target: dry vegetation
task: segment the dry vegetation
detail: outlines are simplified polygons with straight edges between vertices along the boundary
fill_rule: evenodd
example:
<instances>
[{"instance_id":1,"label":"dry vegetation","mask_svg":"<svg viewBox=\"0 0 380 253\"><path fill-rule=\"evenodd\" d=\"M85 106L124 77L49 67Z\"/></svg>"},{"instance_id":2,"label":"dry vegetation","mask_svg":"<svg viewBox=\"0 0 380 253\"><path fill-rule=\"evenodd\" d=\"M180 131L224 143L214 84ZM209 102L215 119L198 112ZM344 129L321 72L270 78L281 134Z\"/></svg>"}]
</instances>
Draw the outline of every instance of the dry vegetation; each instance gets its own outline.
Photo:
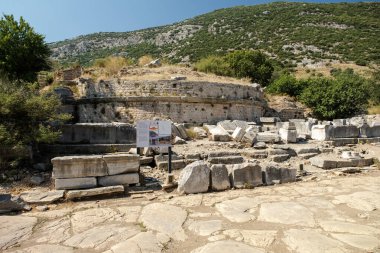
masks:
<instances>
[{"instance_id":1,"label":"dry vegetation","mask_svg":"<svg viewBox=\"0 0 380 253\"><path fill-rule=\"evenodd\" d=\"M336 69L340 69L344 70L349 68L353 69L355 73L359 74L365 77L369 77L373 73L374 69L379 68L379 66L372 66L372 68L371 68L367 66L361 66L357 65L354 63L328 63L321 66L316 66L312 68L310 67L304 67L300 66L295 69L295 75L297 79L305 79L314 75L322 75L326 77L330 77L331 75L331 70Z\"/></svg>"}]
</instances>

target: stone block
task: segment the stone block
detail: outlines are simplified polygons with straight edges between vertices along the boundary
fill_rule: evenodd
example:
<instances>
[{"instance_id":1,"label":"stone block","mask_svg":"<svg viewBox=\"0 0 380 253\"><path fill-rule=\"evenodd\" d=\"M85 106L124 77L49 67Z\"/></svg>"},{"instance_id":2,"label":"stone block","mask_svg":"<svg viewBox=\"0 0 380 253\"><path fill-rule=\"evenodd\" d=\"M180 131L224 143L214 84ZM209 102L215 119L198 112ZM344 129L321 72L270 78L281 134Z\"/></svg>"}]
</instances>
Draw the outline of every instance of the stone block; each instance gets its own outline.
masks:
<instances>
[{"instance_id":1,"label":"stone block","mask_svg":"<svg viewBox=\"0 0 380 253\"><path fill-rule=\"evenodd\" d=\"M222 128L218 126L219 127L212 128L209 130L210 134L210 140L215 141L227 142L230 141L231 138L228 132Z\"/></svg>"},{"instance_id":2,"label":"stone block","mask_svg":"<svg viewBox=\"0 0 380 253\"><path fill-rule=\"evenodd\" d=\"M93 188L97 186L97 181L95 177L87 177L83 178L79 178L59 179L55 179L55 189L59 190L74 189L80 189Z\"/></svg>"},{"instance_id":3,"label":"stone block","mask_svg":"<svg viewBox=\"0 0 380 253\"><path fill-rule=\"evenodd\" d=\"M236 142L240 142L245 134L245 132L241 127L237 127L234 131L232 135L233 140L238 141Z\"/></svg>"},{"instance_id":4,"label":"stone block","mask_svg":"<svg viewBox=\"0 0 380 253\"><path fill-rule=\"evenodd\" d=\"M110 176L98 177L98 184L101 186L107 186L124 185L128 185L135 184L139 183L139 174L137 173L127 173L129 174L112 175Z\"/></svg>"},{"instance_id":5,"label":"stone block","mask_svg":"<svg viewBox=\"0 0 380 253\"><path fill-rule=\"evenodd\" d=\"M360 131L358 127L354 126L350 126L346 125L348 126L333 126L332 129L332 134L333 138L355 138L359 137Z\"/></svg>"},{"instance_id":6,"label":"stone block","mask_svg":"<svg viewBox=\"0 0 380 253\"><path fill-rule=\"evenodd\" d=\"M53 178L74 178L103 176L107 175L107 171L103 161L102 156L94 155L88 156L73 156L57 157L52 159L51 161L53 165Z\"/></svg>"},{"instance_id":7,"label":"stone block","mask_svg":"<svg viewBox=\"0 0 380 253\"><path fill-rule=\"evenodd\" d=\"M232 168L230 172L230 177L231 183L234 187L239 188L248 188L257 186L262 185L263 181L262 180L262 175L261 168L259 165L250 163L245 163L243 164L235 164Z\"/></svg>"},{"instance_id":8,"label":"stone block","mask_svg":"<svg viewBox=\"0 0 380 253\"><path fill-rule=\"evenodd\" d=\"M280 137L277 133L269 132L259 132L261 133L257 133L257 137L256 138L257 142L273 143L277 143L280 142Z\"/></svg>"},{"instance_id":9,"label":"stone block","mask_svg":"<svg viewBox=\"0 0 380 253\"><path fill-rule=\"evenodd\" d=\"M179 136L177 137L183 138L180 132L176 126L174 125L176 124L171 124L172 135L175 136Z\"/></svg>"},{"instance_id":10,"label":"stone block","mask_svg":"<svg viewBox=\"0 0 380 253\"><path fill-rule=\"evenodd\" d=\"M369 126L366 124L365 124L361 127L360 128L360 137L365 138L369 138L380 137L380 125Z\"/></svg>"},{"instance_id":11,"label":"stone block","mask_svg":"<svg viewBox=\"0 0 380 253\"><path fill-rule=\"evenodd\" d=\"M311 164L314 166L324 169L332 169L337 167L337 164L335 160L328 159L318 156L317 157L313 157L309 159Z\"/></svg>"},{"instance_id":12,"label":"stone block","mask_svg":"<svg viewBox=\"0 0 380 253\"><path fill-rule=\"evenodd\" d=\"M297 170L296 169L282 168L275 164L270 164L265 167L265 180L266 184L270 185L275 183L277 181L280 183L296 182L296 174Z\"/></svg>"},{"instance_id":13,"label":"stone block","mask_svg":"<svg viewBox=\"0 0 380 253\"><path fill-rule=\"evenodd\" d=\"M233 132L236 128L237 127L236 123L230 120L223 120L225 121L221 121L217 123L217 126L221 128L230 134L234 133Z\"/></svg>"},{"instance_id":14,"label":"stone block","mask_svg":"<svg viewBox=\"0 0 380 253\"><path fill-rule=\"evenodd\" d=\"M251 146L255 143L256 139L257 133L260 132L260 127L250 126L245 130L245 133L242 139L242 142L248 143Z\"/></svg>"},{"instance_id":15,"label":"stone block","mask_svg":"<svg viewBox=\"0 0 380 253\"><path fill-rule=\"evenodd\" d=\"M182 171L179 177L178 184L178 193L184 193L189 194L196 193L207 192L209 187L210 181L210 170L207 165L204 161L197 161L190 164L185 167Z\"/></svg>"},{"instance_id":16,"label":"stone block","mask_svg":"<svg viewBox=\"0 0 380 253\"><path fill-rule=\"evenodd\" d=\"M32 190L34 191L29 191L23 192L20 194L20 198L25 202L29 204L49 204L59 200L63 198L64 194L64 191L62 190L43 191L37 190Z\"/></svg>"},{"instance_id":17,"label":"stone block","mask_svg":"<svg viewBox=\"0 0 380 253\"><path fill-rule=\"evenodd\" d=\"M185 126L183 125L185 124L175 124L175 125L177 128L181 136L178 136L185 140L189 138L188 137Z\"/></svg>"},{"instance_id":18,"label":"stone block","mask_svg":"<svg viewBox=\"0 0 380 253\"><path fill-rule=\"evenodd\" d=\"M225 190L230 188L230 184L228 171L226 166L223 164L215 164L210 167L211 172L211 185L212 189L218 191Z\"/></svg>"},{"instance_id":19,"label":"stone block","mask_svg":"<svg viewBox=\"0 0 380 253\"><path fill-rule=\"evenodd\" d=\"M207 161L212 164L239 164L244 162L244 158L241 156L226 156L222 157L209 157Z\"/></svg>"},{"instance_id":20,"label":"stone block","mask_svg":"<svg viewBox=\"0 0 380 253\"><path fill-rule=\"evenodd\" d=\"M233 123L238 127L242 128L244 132L249 126L249 123L245 121L238 120L234 120Z\"/></svg>"},{"instance_id":21,"label":"stone block","mask_svg":"<svg viewBox=\"0 0 380 253\"><path fill-rule=\"evenodd\" d=\"M183 159L179 160L172 160L172 170L176 170L185 168L186 166L186 161ZM168 161L162 161L157 163L156 164L158 169L161 170L167 170L168 168Z\"/></svg>"},{"instance_id":22,"label":"stone block","mask_svg":"<svg viewBox=\"0 0 380 253\"><path fill-rule=\"evenodd\" d=\"M134 172L138 172L140 164L140 157L139 155L127 154L113 154L109 155L104 155L103 158L104 161L106 166L108 175L113 175L127 173Z\"/></svg>"},{"instance_id":23,"label":"stone block","mask_svg":"<svg viewBox=\"0 0 380 253\"><path fill-rule=\"evenodd\" d=\"M150 156L148 157L140 157L140 165L147 165L152 163L154 159L155 158Z\"/></svg>"},{"instance_id":24,"label":"stone block","mask_svg":"<svg viewBox=\"0 0 380 253\"><path fill-rule=\"evenodd\" d=\"M240 152L232 151L212 151L214 152L210 152L208 155L209 158L213 157L217 157L234 156L241 156L241 153Z\"/></svg>"},{"instance_id":25,"label":"stone block","mask_svg":"<svg viewBox=\"0 0 380 253\"><path fill-rule=\"evenodd\" d=\"M289 159L290 156L288 154L284 154L282 155L275 155L271 157L271 159L273 162L277 162L278 163L283 162Z\"/></svg>"},{"instance_id":26,"label":"stone block","mask_svg":"<svg viewBox=\"0 0 380 253\"><path fill-rule=\"evenodd\" d=\"M260 117L260 121L262 124L266 123L270 123L275 125L276 122L280 122L281 120L277 117Z\"/></svg>"},{"instance_id":27,"label":"stone block","mask_svg":"<svg viewBox=\"0 0 380 253\"><path fill-rule=\"evenodd\" d=\"M282 141L286 143L296 143L297 141L297 132L296 130L292 130L284 128L280 128L279 130L279 134Z\"/></svg>"},{"instance_id":28,"label":"stone block","mask_svg":"<svg viewBox=\"0 0 380 253\"><path fill-rule=\"evenodd\" d=\"M286 155L284 154L288 155L289 153L289 151L284 149L278 148L274 148L276 149L269 149L268 151L268 155Z\"/></svg>"},{"instance_id":29,"label":"stone block","mask_svg":"<svg viewBox=\"0 0 380 253\"><path fill-rule=\"evenodd\" d=\"M250 151L248 155L252 158L255 159L264 159L268 157L268 152L265 150L255 150L251 152Z\"/></svg>"},{"instance_id":30,"label":"stone block","mask_svg":"<svg viewBox=\"0 0 380 253\"><path fill-rule=\"evenodd\" d=\"M66 197L69 200L87 197L99 196L102 195L109 194L124 193L124 187L121 185L117 185L119 186L112 186L95 188L84 190L72 190L67 192Z\"/></svg>"},{"instance_id":31,"label":"stone block","mask_svg":"<svg viewBox=\"0 0 380 253\"><path fill-rule=\"evenodd\" d=\"M332 138L332 126L328 125L316 125L312 126L311 134L311 138L315 140L324 141L326 141Z\"/></svg>"}]
</instances>

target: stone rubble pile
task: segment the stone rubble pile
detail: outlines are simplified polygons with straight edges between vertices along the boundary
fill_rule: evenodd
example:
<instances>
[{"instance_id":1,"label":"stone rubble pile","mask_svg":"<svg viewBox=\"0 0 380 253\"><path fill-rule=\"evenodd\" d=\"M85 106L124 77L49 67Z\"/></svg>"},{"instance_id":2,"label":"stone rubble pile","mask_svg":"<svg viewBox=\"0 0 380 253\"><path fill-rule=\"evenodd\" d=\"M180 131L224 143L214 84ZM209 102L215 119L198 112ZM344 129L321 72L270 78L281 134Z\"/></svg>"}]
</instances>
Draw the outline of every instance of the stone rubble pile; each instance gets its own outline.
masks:
<instances>
[{"instance_id":1,"label":"stone rubble pile","mask_svg":"<svg viewBox=\"0 0 380 253\"><path fill-rule=\"evenodd\" d=\"M60 190L93 188L100 186L106 186L125 185L138 184L140 180L139 172L140 162L140 156L131 154L112 154L108 155L71 156L57 157L53 158L51 161L53 165L53 176L55 183L55 189Z\"/></svg>"},{"instance_id":2,"label":"stone rubble pile","mask_svg":"<svg viewBox=\"0 0 380 253\"><path fill-rule=\"evenodd\" d=\"M348 144L356 144L362 142L380 142L380 123L377 118L372 119L364 116L347 119L339 119L331 121L325 121L319 122L315 119L290 119L289 122L282 122L278 117L261 117L258 123L254 122L249 122L237 120L224 120L219 122L215 125L203 125L208 132L209 140L215 141L226 142L233 141L243 143L253 147L258 142L271 143L296 143L301 140L311 139L321 141L331 141L337 146Z\"/></svg>"}]
</instances>

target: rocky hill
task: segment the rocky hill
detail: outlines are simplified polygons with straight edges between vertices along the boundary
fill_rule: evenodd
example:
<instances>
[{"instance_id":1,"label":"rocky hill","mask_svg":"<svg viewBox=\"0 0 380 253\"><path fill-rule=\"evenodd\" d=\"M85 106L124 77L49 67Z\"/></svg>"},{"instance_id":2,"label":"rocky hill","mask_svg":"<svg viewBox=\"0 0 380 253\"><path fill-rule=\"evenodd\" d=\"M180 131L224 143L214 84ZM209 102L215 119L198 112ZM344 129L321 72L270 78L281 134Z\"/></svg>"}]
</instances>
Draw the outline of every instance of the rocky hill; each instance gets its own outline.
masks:
<instances>
[{"instance_id":1,"label":"rocky hill","mask_svg":"<svg viewBox=\"0 0 380 253\"><path fill-rule=\"evenodd\" d=\"M174 24L130 32L104 33L98 33L80 36L76 38L50 44L54 59L64 63L78 62L84 65L91 63L94 59L112 55L125 55L135 59L148 54L158 57L165 58L174 63L183 62L193 62L210 54L222 54L235 49L258 49L290 66L312 64L329 61L352 61L359 65L380 64L380 46L380 3L348 3L326 4L298 3L277 2L269 4L222 9Z\"/></svg>"}]
</instances>

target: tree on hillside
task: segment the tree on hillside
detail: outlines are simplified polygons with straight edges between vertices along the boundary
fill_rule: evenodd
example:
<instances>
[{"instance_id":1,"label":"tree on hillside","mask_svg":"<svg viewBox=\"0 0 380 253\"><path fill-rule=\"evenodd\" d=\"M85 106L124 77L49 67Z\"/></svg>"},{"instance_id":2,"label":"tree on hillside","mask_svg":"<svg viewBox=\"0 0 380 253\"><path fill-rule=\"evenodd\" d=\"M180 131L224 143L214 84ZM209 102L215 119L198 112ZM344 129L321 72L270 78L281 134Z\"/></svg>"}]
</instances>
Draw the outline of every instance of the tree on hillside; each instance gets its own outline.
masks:
<instances>
[{"instance_id":1,"label":"tree on hillside","mask_svg":"<svg viewBox=\"0 0 380 253\"><path fill-rule=\"evenodd\" d=\"M226 55L226 61L231 69L233 73L232 75L236 77L241 78L247 77L251 79L252 82L256 82L264 86L268 85L272 75L274 69L272 65L264 54L258 51L250 51L241 50L235 51L230 53Z\"/></svg>"},{"instance_id":2,"label":"tree on hillside","mask_svg":"<svg viewBox=\"0 0 380 253\"><path fill-rule=\"evenodd\" d=\"M22 17L17 22L12 15L5 15L0 20L0 71L8 78L12 80L19 80L32 81L36 80L37 72L43 70L49 70L49 63L48 58L50 55L50 49L44 41L44 36L37 33L34 30Z\"/></svg>"}]
</instances>

